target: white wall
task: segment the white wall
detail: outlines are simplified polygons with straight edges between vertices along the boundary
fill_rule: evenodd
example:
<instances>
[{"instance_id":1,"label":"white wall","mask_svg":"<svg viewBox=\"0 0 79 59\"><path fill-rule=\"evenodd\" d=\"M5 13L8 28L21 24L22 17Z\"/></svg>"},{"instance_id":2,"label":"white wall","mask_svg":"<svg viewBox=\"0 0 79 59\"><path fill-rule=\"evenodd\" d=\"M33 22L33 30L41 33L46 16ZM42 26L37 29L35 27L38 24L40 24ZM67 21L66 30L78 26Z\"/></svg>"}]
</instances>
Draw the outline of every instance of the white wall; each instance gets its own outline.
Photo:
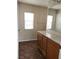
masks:
<instances>
[{"instance_id":1,"label":"white wall","mask_svg":"<svg viewBox=\"0 0 79 59\"><path fill-rule=\"evenodd\" d=\"M56 29L55 27L56 31L61 32L61 11L59 10L57 11L56 20Z\"/></svg>"},{"instance_id":2,"label":"white wall","mask_svg":"<svg viewBox=\"0 0 79 59\"><path fill-rule=\"evenodd\" d=\"M18 22L19 34L18 32L19 36L19 41L24 41L31 40L36 38L36 34L38 30L45 30L46 28L47 12L48 9L45 7L36 6L22 3L18 3ZM30 30L25 30L24 27L24 12L33 12L35 14L34 17L34 29Z\"/></svg>"}]
</instances>

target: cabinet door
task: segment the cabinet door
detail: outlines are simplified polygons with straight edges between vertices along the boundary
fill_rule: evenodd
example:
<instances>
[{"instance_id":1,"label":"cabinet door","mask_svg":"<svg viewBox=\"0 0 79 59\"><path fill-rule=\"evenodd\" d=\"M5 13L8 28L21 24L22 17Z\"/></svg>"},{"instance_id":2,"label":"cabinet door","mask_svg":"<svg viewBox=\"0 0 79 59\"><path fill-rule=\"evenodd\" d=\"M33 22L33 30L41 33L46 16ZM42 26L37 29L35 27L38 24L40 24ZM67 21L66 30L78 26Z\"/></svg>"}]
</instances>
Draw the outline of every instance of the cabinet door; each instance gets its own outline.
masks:
<instances>
[{"instance_id":1,"label":"cabinet door","mask_svg":"<svg viewBox=\"0 0 79 59\"><path fill-rule=\"evenodd\" d=\"M43 36L43 50L47 51L46 50L47 46L47 38Z\"/></svg>"},{"instance_id":2,"label":"cabinet door","mask_svg":"<svg viewBox=\"0 0 79 59\"><path fill-rule=\"evenodd\" d=\"M42 52L44 56L46 56L46 52L47 46L47 38L43 36L42 43L42 49L43 51Z\"/></svg>"},{"instance_id":3,"label":"cabinet door","mask_svg":"<svg viewBox=\"0 0 79 59\"><path fill-rule=\"evenodd\" d=\"M37 43L39 48L42 49L42 35L39 33L37 33Z\"/></svg>"},{"instance_id":4,"label":"cabinet door","mask_svg":"<svg viewBox=\"0 0 79 59\"><path fill-rule=\"evenodd\" d=\"M59 51L60 50L55 47L49 42L48 41L47 52L47 59L58 59Z\"/></svg>"}]
</instances>

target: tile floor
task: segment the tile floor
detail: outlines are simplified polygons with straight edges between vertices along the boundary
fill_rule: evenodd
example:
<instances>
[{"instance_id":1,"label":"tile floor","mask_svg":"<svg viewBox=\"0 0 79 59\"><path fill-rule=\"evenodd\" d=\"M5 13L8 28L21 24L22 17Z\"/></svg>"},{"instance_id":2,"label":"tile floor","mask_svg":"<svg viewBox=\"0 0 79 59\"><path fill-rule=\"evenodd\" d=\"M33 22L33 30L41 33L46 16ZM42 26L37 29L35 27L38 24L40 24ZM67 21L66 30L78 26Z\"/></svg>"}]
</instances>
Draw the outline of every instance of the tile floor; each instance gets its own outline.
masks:
<instances>
[{"instance_id":1,"label":"tile floor","mask_svg":"<svg viewBox=\"0 0 79 59\"><path fill-rule=\"evenodd\" d=\"M31 41L29 42L20 42L19 45L19 59L44 59L42 55L41 55L37 49L36 41Z\"/></svg>"}]
</instances>

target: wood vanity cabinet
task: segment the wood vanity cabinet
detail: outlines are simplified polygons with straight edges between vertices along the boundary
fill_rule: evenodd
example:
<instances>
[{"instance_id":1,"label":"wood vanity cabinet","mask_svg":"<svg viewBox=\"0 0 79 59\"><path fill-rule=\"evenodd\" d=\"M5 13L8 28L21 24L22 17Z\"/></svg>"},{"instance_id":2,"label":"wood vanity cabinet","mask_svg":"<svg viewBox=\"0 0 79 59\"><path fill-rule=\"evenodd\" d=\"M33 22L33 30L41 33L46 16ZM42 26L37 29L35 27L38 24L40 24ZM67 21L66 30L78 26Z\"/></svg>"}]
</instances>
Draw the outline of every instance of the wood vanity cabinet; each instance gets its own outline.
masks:
<instances>
[{"instance_id":1,"label":"wood vanity cabinet","mask_svg":"<svg viewBox=\"0 0 79 59\"><path fill-rule=\"evenodd\" d=\"M38 48L41 52L45 58L46 59L58 59L60 47L60 45L56 43L47 37L42 34L38 32L37 35L37 40Z\"/></svg>"}]
</instances>

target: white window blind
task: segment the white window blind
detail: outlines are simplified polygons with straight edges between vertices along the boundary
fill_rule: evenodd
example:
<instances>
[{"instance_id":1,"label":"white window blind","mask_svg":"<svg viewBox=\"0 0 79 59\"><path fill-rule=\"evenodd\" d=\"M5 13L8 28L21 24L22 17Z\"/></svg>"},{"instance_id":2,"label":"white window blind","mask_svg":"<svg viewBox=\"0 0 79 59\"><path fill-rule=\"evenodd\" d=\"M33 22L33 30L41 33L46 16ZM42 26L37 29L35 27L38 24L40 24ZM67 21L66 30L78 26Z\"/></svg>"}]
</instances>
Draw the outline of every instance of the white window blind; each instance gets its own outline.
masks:
<instances>
[{"instance_id":1,"label":"white window blind","mask_svg":"<svg viewBox=\"0 0 79 59\"><path fill-rule=\"evenodd\" d=\"M34 13L25 12L24 14L24 18L25 22L24 20L25 24L25 29L33 29L34 27Z\"/></svg>"}]
</instances>

